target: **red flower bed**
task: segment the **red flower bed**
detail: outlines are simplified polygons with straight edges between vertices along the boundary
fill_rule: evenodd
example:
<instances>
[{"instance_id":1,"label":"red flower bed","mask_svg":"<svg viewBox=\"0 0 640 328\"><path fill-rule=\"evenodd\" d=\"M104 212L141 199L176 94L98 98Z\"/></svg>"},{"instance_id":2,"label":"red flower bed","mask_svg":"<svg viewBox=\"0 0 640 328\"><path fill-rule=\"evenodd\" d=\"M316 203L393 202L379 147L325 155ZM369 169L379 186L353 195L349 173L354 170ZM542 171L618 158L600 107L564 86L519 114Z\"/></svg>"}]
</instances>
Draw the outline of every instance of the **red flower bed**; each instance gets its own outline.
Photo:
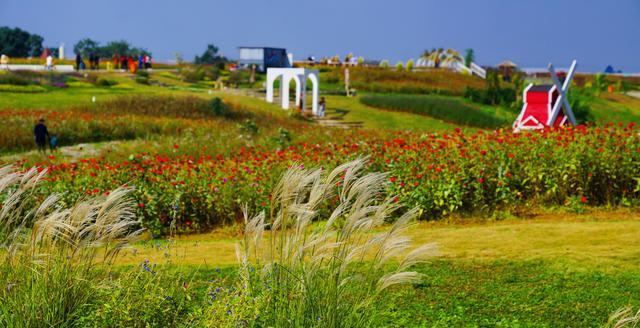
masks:
<instances>
[{"instance_id":1,"label":"red flower bed","mask_svg":"<svg viewBox=\"0 0 640 328\"><path fill-rule=\"evenodd\" d=\"M272 149L264 147L242 148L227 156L207 154L205 149L197 156L140 153L125 161L109 162L99 158L84 159L76 163L66 163L50 166L45 192L62 191L69 202L88 194L97 194L124 184L135 185L139 213L143 224L157 234L165 233L172 221L180 231L196 231L239 220L241 204L248 203L253 210L265 208L269 202L269 192L286 168L296 162L309 167L334 166L359 156L370 156L370 171L389 171L390 191L409 206L420 206L423 219L436 219L454 212L490 211L517 205L563 205L573 200L594 205L635 202L639 199L638 180L640 176L640 138L638 129L634 125L624 126L609 125L601 128L584 128L515 134L505 131L464 134L459 130L446 134L395 133L384 136L362 132L350 135L339 143L323 142L319 143L299 142L283 149Z\"/></svg>"}]
</instances>

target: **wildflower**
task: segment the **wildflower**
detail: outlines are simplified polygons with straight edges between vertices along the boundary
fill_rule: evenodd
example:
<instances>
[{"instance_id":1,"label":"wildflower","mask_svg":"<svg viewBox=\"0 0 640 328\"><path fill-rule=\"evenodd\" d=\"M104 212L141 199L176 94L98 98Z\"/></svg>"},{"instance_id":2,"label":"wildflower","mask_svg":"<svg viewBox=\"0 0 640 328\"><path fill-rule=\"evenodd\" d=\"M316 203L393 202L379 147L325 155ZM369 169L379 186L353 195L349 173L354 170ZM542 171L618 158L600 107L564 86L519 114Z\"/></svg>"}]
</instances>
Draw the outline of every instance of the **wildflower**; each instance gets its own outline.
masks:
<instances>
[{"instance_id":1,"label":"wildflower","mask_svg":"<svg viewBox=\"0 0 640 328\"><path fill-rule=\"evenodd\" d=\"M582 195L584 196L581 196L581 200L580 198L581 203L585 204L585 202L586 204L588 200L586 196Z\"/></svg>"},{"instance_id":2,"label":"wildflower","mask_svg":"<svg viewBox=\"0 0 640 328\"><path fill-rule=\"evenodd\" d=\"M138 207L143 208L145 207L145 204L143 203L138 203Z\"/></svg>"}]
</instances>

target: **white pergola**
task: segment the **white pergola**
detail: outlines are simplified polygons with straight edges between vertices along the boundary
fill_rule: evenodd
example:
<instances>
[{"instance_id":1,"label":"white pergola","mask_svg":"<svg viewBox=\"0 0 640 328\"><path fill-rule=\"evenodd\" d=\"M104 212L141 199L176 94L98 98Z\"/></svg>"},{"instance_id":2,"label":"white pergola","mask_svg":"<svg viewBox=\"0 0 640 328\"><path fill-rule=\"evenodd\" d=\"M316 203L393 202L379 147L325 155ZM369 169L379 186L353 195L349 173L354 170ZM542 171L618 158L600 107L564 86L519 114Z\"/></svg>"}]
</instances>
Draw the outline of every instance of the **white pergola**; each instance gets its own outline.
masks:
<instances>
[{"instance_id":1,"label":"white pergola","mask_svg":"<svg viewBox=\"0 0 640 328\"><path fill-rule=\"evenodd\" d=\"M306 109L306 90L307 80L311 80L312 86L312 111L314 115L318 114L319 75L318 70L302 68L267 68L266 97L267 102L273 103L274 99L274 82L280 78L280 95L283 109L289 109L289 85L291 80L294 80L296 84L295 91L296 89L295 101L296 107L302 103L302 108Z\"/></svg>"}]
</instances>

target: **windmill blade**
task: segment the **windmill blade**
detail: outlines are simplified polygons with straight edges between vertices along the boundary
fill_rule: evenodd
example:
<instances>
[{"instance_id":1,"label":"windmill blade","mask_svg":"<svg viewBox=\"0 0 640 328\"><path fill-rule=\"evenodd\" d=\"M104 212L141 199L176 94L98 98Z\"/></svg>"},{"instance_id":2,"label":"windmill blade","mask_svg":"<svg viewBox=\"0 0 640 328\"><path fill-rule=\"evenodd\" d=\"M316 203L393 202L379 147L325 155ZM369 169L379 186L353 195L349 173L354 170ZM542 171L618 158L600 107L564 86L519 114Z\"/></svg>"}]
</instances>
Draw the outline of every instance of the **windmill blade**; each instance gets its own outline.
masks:
<instances>
[{"instance_id":1,"label":"windmill blade","mask_svg":"<svg viewBox=\"0 0 640 328\"><path fill-rule=\"evenodd\" d=\"M559 94L556 104L555 104L551 115L547 123L548 125L552 126L559 114L561 108L564 107L565 109L565 113L569 119L572 125L576 125L576 120L574 115L569 104L568 99L566 92L569 87L574 74L577 63L578 61L574 60L564 82L564 85L561 84L558 78L555 70L553 64L549 63L548 69L550 73L552 81L556 87ZM562 106L558 106L561 101Z\"/></svg>"},{"instance_id":2,"label":"windmill blade","mask_svg":"<svg viewBox=\"0 0 640 328\"><path fill-rule=\"evenodd\" d=\"M573 59L572 63L565 79L563 86L563 90L566 94L573 78L577 64L577 60Z\"/></svg>"}]
</instances>

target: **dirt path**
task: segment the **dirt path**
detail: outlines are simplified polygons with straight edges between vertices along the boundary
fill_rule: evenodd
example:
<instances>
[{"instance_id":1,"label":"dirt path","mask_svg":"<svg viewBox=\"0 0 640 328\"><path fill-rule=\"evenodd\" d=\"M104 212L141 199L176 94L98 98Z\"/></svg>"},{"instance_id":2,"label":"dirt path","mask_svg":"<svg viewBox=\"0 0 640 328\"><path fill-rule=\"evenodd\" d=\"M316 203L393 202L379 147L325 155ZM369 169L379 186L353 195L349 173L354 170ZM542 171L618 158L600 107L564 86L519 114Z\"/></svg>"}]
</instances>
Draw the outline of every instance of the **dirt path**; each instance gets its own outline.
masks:
<instances>
[{"instance_id":1,"label":"dirt path","mask_svg":"<svg viewBox=\"0 0 640 328\"><path fill-rule=\"evenodd\" d=\"M640 99L640 91L629 91L627 94L633 97Z\"/></svg>"}]
</instances>

